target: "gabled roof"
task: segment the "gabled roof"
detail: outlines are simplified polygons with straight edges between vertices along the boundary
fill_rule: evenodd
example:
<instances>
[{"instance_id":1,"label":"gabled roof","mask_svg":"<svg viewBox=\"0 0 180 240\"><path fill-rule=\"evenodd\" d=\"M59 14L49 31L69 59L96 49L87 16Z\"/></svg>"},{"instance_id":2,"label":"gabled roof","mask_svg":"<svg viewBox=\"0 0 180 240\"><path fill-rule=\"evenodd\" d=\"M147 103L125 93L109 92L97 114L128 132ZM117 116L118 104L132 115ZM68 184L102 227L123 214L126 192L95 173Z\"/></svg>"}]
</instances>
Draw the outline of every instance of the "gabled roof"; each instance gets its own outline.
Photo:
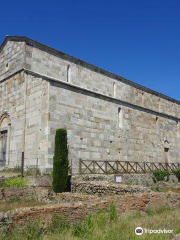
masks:
<instances>
[{"instance_id":1,"label":"gabled roof","mask_svg":"<svg viewBox=\"0 0 180 240\"><path fill-rule=\"evenodd\" d=\"M103 69L86 62L80 59L78 59L72 56L55 49L48 46L40 43L24 36L7 36L4 40L0 47L0 53L8 41L15 41L24 42L28 45L32 46L47 52L51 54L55 55L64 59L72 62L92 70L96 72L107 76L108 77L118 80L126 84L134 87L141 90L159 97L178 104L180 105L180 101L177 100L166 95L162 94L158 92L148 88L129 80L112 73L107 71Z\"/></svg>"}]
</instances>

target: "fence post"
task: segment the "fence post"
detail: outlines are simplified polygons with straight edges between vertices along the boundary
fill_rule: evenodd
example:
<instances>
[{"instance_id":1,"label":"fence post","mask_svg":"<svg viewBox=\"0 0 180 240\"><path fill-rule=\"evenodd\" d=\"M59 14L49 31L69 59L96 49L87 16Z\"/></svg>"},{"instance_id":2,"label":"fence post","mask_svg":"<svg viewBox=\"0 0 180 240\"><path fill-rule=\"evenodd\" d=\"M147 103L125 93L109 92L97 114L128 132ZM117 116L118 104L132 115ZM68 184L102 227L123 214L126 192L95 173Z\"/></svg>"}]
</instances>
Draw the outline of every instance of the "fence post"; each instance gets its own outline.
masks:
<instances>
[{"instance_id":1,"label":"fence post","mask_svg":"<svg viewBox=\"0 0 180 240\"><path fill-rule=\"evenodd\" d=\"M95 175L95 162L93 160L93 172Z\"/></svg>"},{"instance_id":2,"label":"fence post","mask_svg":"<svg viewBox=\"0 0 180 240\"><path fill-rule=\"evenodd\" d=\"M168 166L169 167L167 162L166 164L166 172L169 172Z\"/></svg>"},{"instance_id":3,"label":"fence post","mask_svg":"<svg viewBox=\"0 0 180 240\"><path fill-rule=\"evenodd\" d=\"M116 161L116 173L119 173L119 168L118 161Z\"/></svg>"},{"instance_id":4,"label":"fence post","mask_svg":"<svg viewBox=\"0 0 180 240\"><path fill-rule=\"evenodd\" d=\"M146 163L144 163L144 173L146 173Z\"/></svg>"},{"instance_id":5,"label":"fence post","mask_svg":"<svg viewBox=\"0 0 180 240\"><path fill-rule=\"evenodd\" d=\"M22 152L21 163L21 177L24 177L24 152Z\"/></svg>"},{"instance_id":6,"label":"fence post","mask_svg":"<svg viewBox=\"0 0 180 240\"><path fill-rule=\"evenodd\" d=\"M107 175L107 161L104 161L105 165L105 172Z\"/></svg>"}]
</instances>

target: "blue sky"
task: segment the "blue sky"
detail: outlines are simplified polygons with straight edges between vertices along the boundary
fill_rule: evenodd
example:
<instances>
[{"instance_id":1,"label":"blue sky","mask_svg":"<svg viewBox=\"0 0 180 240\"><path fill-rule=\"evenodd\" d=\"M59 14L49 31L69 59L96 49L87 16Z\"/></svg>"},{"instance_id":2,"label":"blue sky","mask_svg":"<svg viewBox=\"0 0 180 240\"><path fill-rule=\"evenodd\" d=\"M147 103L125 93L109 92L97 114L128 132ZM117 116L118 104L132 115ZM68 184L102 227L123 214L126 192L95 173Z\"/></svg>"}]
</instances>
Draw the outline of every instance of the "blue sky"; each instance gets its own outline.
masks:
<instances>
[{"instance_id":1,"label":"blue sky","mask_svg":"<svg viewBox=\"0 0 180 240\"><path fill-rule=\"evenodd\" d=\"M172 97L180 100L180 0L122 0L100 1L91 0L87 1L77 0L56 1L38 0L25 1L21 0L0 0L0 42L2 42L6 35L17 35L26 36L95 65L109 71L133 81Z\"/></svg>"}]
</instances>

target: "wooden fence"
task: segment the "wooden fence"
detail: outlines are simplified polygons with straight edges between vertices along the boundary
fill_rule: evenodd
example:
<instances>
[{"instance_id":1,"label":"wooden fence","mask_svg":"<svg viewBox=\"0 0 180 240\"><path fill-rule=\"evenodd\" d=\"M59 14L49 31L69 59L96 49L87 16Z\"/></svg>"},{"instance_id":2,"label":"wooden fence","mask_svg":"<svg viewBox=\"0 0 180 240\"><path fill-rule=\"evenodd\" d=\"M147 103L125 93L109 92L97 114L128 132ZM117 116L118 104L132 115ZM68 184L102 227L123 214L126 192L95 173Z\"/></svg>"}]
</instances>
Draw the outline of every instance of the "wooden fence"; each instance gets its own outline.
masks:
<instances>
[{"instance_id":1,"label":"wooden fence","mask_svg":"<svg viewBox=\"0 0 180 240\"><path fill-rule=\"evenodd\" d=\"M79 162L79 173L82 174L105 174L126 173L147 173L152 172L156 170L162 170L168 172L172 172L175 170L179 170L180 168L180 163L173 163L147 162L117 161L102 161L84 160L80 159Z\"/></svg>"}]
</instances>

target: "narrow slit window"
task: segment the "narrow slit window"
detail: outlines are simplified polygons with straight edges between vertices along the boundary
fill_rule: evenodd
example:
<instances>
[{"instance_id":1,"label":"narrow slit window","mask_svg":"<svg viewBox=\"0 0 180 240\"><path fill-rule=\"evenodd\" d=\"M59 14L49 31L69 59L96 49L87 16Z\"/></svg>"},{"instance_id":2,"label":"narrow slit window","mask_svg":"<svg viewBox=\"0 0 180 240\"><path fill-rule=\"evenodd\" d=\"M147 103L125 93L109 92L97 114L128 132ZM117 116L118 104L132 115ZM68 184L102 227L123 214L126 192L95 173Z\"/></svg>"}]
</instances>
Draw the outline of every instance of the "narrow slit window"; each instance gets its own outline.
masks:
<instances>
[{"instance_id":1,"label":"narrow slit window","mask_svg":"<svg viewBox=\"0 0 180 240\"><path fill-rule=\"evenodd\" d=\"M180 122L177 122L177 136L179 139L180 135Z\"/></svg>"},{"instance_id":2,"label":"narrow slit window","mask_svg":"<svg viewBox=\"0 0 180 240\"><path fill-rule=\"evenodd\" d=\"M9 69L9 64L7 63L5 67L6 67L6 71L10 70Z\"/></svg>"},{"instance_id":3,"label":"narrow slit window","mask_svg":"<svg viewBox=\"0 0 180 240\"><path fill-rule=\"evenodd\" d=\"M115 82L113 85L113 95L115 99L117 95L116 96L117 86Z\"/></svg>"},{"instance_id":4,"label":"narrow slit window","mask_svg":"<svg viewBox=\"0 0 180 240\"><path fill-rule=\"evenodd\" d=\"M71 69L70 65L68 65L67 70L67 82L69 82L70 84L71 80Z\"/></svg>"},{"instance_id":5,"label":"narrow slit window","mask_svg":"<svg viewBox=\"0 0 180 240\"><path fill-rule=\"evenodd\" d=\"M118 108L118 127L121 128L123 127L123 113L121 108Z\"/></svg>"}]
</instances>

